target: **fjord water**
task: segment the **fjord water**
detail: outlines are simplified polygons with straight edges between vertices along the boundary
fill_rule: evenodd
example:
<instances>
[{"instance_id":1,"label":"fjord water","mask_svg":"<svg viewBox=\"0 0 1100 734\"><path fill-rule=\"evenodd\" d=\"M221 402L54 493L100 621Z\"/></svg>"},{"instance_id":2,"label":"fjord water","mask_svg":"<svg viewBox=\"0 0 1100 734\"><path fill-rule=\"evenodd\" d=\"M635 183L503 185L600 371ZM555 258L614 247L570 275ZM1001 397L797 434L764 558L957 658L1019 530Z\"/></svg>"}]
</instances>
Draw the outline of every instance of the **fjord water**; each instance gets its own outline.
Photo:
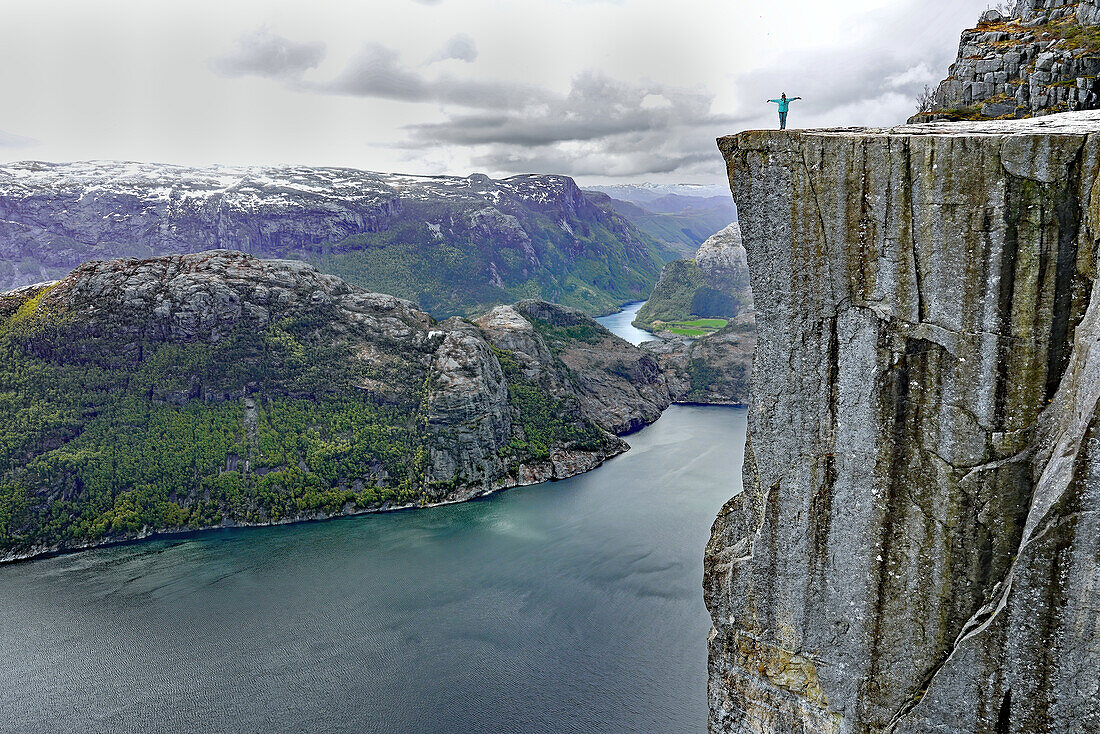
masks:
<instances>
[{"instance_id":1,"label":"fjord water","mask_svg":"<svg viewBox=\"0 0 1100 734\"><path fill-rule=\"evenodd\" d=\"M722 504L739 489L745 426L743 410L673 406L656 424L629 438L633 450L588 474L569 480L518 489L466 504L271 528L233 529L106 549L0 567L0 731L161 732L704 732L706 727L706 638L710 622L701 598L702 556L711 523Z\"/></svg>"},{"instance_id":2,"label":"fjord water","mask_svg":"<svg viewBox=\"0 0 1100 734\"><path fill-rule=\"evenodd\" d=\"M634 345L638 345L644 342L656 340L658 338L651 333L633 326L632 323L646 301L641 301L625 305L619 312L597 319L601 323L615 334Z\"/></svg>"}]
</instances>

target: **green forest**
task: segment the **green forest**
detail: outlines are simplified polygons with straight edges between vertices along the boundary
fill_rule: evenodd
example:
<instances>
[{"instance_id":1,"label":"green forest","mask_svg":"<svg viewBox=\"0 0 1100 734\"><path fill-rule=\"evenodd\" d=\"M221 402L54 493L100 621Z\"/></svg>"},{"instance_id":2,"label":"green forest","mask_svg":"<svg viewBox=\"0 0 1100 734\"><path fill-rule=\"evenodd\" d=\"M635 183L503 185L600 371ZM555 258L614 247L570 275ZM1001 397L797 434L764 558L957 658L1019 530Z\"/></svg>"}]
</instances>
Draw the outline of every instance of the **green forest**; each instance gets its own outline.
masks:
<instances>
[{"instance_id":1,"label":"green forest","mask_svg":"<svg viewBox=\"0 0 1100 734\"><path fill-rule=\"evenodd\" d=\"M470 225L468 207L436 201L406 203L407 215L382 231L361 233L340 242L326 244L305 257L314 266L367 289L407 298L438 318L481 313L494 305L535 297L599 314L614 312L622 303L645 297L653 287L664 261L657 242L637 230L613 231L622 221L608 213L565 222L569 230L537 210L515 207L508 212L523 229L514 231L496 222L496 229ZM443 220L455 222L445 237L440 235L424 222Z\"/></svg>"}]
</instances>

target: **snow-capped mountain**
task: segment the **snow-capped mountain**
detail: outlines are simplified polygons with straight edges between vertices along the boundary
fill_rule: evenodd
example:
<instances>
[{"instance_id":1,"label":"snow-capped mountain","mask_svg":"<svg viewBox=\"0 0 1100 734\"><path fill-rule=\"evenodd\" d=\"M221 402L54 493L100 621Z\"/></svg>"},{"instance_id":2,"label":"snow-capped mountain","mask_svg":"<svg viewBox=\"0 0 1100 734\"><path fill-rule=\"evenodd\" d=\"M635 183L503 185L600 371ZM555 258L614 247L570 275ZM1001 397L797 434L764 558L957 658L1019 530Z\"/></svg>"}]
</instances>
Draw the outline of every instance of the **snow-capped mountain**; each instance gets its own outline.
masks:
<instances>
[{"instance_id":1,"label":"snow-capped mountain","mask_svg":"<svg viewBox=\"0 0 1100 734\"><path fill-rule=\"evenodd\" d=\"M600 312L627 300L647 295L662 263L652 242L607 206L594 203L566 176L524 175L496 181L480 174L464 177L388 174L341 168L285 167L191 167L133 162L93 161L74 163L19 162L0 166L0 290L57 277L84 261L125 256L143 257L224 248L260 255L301 258L364 287L410 298L439 315L470 312L487 305L534 295Z\"/></svg>"}]
</instances>

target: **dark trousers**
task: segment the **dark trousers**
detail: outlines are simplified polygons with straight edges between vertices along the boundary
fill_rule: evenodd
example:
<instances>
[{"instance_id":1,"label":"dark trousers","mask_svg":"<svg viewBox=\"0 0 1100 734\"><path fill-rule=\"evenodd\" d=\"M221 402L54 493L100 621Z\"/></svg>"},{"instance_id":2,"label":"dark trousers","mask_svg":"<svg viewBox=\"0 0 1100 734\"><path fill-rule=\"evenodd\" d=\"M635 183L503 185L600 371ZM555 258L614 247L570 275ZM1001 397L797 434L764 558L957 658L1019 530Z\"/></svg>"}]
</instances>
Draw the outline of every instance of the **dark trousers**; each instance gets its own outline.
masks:
<instances>
[{"instance_id":1,"label":"dark trousers","mask_svg":"<svg viewBox=\"0 0 1100 734\"><path fill-rule=\"evenodd\" d=\"M779 112L780 125L780 129L785 131L786 127L787 112Z\"/></svg>"}]
</instances>

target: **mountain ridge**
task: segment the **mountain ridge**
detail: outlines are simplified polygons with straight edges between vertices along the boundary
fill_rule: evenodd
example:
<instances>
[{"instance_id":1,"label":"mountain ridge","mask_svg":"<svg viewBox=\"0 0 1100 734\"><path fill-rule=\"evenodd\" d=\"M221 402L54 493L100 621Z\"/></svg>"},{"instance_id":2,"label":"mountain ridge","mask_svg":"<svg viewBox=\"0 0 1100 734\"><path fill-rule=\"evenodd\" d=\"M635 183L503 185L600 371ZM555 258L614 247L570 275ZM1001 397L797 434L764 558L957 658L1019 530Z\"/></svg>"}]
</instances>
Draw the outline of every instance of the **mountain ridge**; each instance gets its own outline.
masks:
<instances>
[{"instance_id":1,"label":"mountain ridge","mask_svg":"<svg viewBox=\"0 0 1100 734\"><path fill-rule=\"evenodd\" d=\"M218 166L196 167L134 162L98 161L59 163L27 161L0 166L0 289L57 278L86 260L133 256L145 257L228 248L266 257L296 257L366 288L407 298L438 316L471 315L495 305L534 296L604 314L649 292L663 261L659 244L609 208L590 200L569 177L527 174L494 181L487 176L417 176L309 166L253 167Z\"/></svg>"}]
</instances>

